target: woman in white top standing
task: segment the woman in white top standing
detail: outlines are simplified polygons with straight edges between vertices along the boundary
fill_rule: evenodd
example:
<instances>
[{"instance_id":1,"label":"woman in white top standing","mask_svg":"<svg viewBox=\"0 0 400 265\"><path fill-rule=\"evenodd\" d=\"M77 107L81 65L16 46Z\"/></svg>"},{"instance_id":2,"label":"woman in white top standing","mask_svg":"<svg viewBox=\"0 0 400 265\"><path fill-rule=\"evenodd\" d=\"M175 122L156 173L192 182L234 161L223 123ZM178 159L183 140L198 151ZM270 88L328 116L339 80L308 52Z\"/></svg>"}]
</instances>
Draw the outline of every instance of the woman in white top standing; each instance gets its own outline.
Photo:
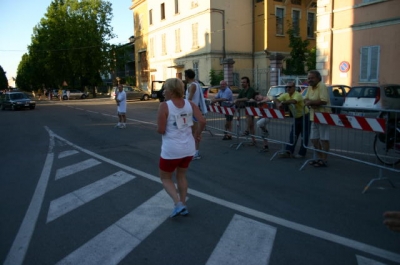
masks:
<instances>
[{"instance_id":1,"label":"woman in white top standing","mask_svg":"<svg viewBox=\"0 0 400 265\"><path fill-rule=\"evenodd\" d=\"M184 84L179 78L171 78L166 80L164 85L165 89L164 91L166 101L160 104L158 112L158 122L157 132L162 134L162 144L159 165L160 173L160 177L164 188L174 202L175 206L170 217L174 217L178 215L187 215L188 211L186 205L187 185L186 172L188 167L195 153L195 142L201 141L201 133L205 126L206 122L198 107L192 102L183 98L184 94ZM193 117L197 119L199 125L195 133L192 135ZM176 177L179 195L172 179L173 172L176 172Z\"/></svg>"},{"instance_id":2,"label":"woman in white top standing","mask_svg":"<svg viewBox=\"0 0 400 265\"><path fill-rule=\"evenodd\" d=\"M122 84L118 84L118 92L116 95L117 110L119 121L117 125L115 127L122 129L126 128L126 94L124 90L123 91L123 86Z\"/></svg>"}]
</instances>

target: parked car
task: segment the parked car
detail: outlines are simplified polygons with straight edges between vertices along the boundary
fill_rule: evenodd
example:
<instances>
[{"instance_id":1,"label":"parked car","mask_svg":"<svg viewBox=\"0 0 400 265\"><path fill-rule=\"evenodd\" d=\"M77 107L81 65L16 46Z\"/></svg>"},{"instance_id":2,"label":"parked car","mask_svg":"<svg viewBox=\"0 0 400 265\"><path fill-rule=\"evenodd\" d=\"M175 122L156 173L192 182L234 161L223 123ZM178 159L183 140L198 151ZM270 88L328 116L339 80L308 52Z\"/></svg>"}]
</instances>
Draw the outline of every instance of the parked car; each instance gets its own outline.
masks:
<instances>
[{"instance_id":1,"label":"parked car","mask_svg":"<svg viewBox=\"0 0 400 265\"><path fill-rule=\"evenodd\" d=\"M147 101L150 97L149 93L145 91L140 88L129 86L124 85L123 88L124 92L125 90L127 100L129 100L138 99ZM111 97L113 99L115 99L116 94L118 90L118 87L114 87L112 90Z\"/></svg>"},{"instance_id":2,"label":"parked car","mask_svg":"<svg viewBox=\"0 0 400 265\"><path fill-rule=\"evenodd\" d=\"M330 98L330 105L333 106L343 106L347 93L350 91L351 87L346 85L342 85L338 84L339 85L326 85L326 86L328 90L328 94ZM332 112L338 114L341 112L341 108L332 108ZM307 88L303 90L302 94L303 98L304 98L307 92Z\"/></svg>"},{"instance_id":3,"label":"parked car","mask_svg":"<svg viewBox=\"0 0 400 265\"><path fill-rule=\"evenodd\" d=\"M75 89L69 89L70 93L69 95L69 99L86 99L88 96L88 94L79 90ZM63 100L67 100L68 99L67 90L63 90Z\"/></svg>"},{"instance_id":4,"label":"parked car","mask_svg":"<svg viewBox=\"0 0 400 265\"><path fill-rule=\"evenodd\" d=\"M286 85L279 85L277 86L271 86L268 91L267 93L267 97L271 100L273 100L278 97L282 94L286 92ZM296 86L296 91L300 93L305 89L308 87L306 86Z\"/></svg>"},{"instance_id":5,"label":"parked car","mask_svg":"<svg viewBox=\"0 0 400 265\"><path fill-rule=\"evenodd\" d=\"M379 109L400 109L400 84L383 84L382 85L370 86L372 85L360 86L355 86L351 88L345 99L343 106L347 108L356 108Z\"/></svg>"},{"instance_id":6,"label":"parked car","mask_svg":"<svg viewBox=\"0 0 400 265\"><path fill-rule=\"evenodd\" d=\"M21 109L25 108L34 109L36 105L35 101L30 99L25 93L21 92L7 92L0 95L0 99L1 109L4 110L7 108L14 110Z\"/></svg>"}]
</instances>

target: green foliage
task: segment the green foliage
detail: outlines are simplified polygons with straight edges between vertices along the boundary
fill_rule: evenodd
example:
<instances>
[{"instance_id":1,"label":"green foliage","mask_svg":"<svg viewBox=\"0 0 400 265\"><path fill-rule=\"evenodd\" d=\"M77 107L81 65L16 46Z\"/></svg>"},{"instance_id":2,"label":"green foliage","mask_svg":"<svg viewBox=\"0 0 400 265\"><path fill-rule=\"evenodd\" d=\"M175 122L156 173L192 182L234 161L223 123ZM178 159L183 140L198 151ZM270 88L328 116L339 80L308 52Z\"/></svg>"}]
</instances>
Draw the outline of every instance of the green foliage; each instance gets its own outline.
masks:
<instances>
[{"instance_id":1,"label":"green foliage","mask_svg":"<svg viewBox=\"0 0 400 265\"><path fill-rule=\"evenodd\" d=\"M316 69L316 47L315 47L310 50L309 51L306 63L307 69L307 70L311 70Z\"/></svg>"},{"instance_id":2,"label":"green foliage","mask_svg":"<svg viewBox=\"0 0 400 265\"><path fill-rule=\"evenodd\" d=\"M77 87L82 88L89 85L93 86L101 82L100 73L104 73L109 70L111 59L109 55L110 45L106 42L113 37L111 24L112 12L111 3L103 0L53 0L47 10L47 12L40 22L33 30L32 40L28 48L27 58L23 58L18 68L17 81L25 86L38 87L46 86L56 88L66 81L70 87Z\"/></svg>"},{"instance_id":3,"label":"green foliage","mask_svg":"<svg viewBox=\"0 0 400 265\"><path fill-rule=\"evenodd\" d=\"M214 86L219 85L220 81L224 79L224 74L222 70L218 71L211 69L209 73L210 83L211 86Z\"/></svg>"},{"instance_id":4,"label":"green foliage","mask_svg":"<svg viewBox=\"0 0 400 265\"><path fill-rule=\"evenodd\" d=\"M8 81L6 76L6 72L3 69L1 65L0 68L0 90L3 90L8 88Z\"/></svg>"},{"instance_id":5,"label":"green foliage","mask_svg":"<svg viewBox=\"0 0 400 265\"><path fill-rule=\"evenodd\" d=\"M290 43L289 45L292 49L290 53L290 58L286 59L286 68L282 70L284 74L289 75L302 75L306 74L305 65L308 59L307 59L309 40L302 40L300 36L297 35L296 31L290 23L289 24L290 26L286 33L289 35L289 39Z\"/></svg>"}]
</instances>

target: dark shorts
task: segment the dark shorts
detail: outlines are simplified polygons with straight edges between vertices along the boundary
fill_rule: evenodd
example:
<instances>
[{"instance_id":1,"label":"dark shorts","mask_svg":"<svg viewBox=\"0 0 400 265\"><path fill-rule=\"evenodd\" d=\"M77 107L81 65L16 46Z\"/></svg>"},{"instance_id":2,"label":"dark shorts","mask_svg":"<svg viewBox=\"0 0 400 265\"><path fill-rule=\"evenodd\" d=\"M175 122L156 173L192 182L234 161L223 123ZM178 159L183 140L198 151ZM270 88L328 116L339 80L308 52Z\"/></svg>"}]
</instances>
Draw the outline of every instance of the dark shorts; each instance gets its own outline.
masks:
<instances>
[{"instance_id":1,"label":"dark shorts","mask_svg":"<svg viewBox=\"0 0 400 265\"><path fill-rule=\"evenodd\" d=\"M189 165L192 160L193 156L189 156L187 157L176 159L164 159L160 157L159 164L160 171L161 170L167 172L171 172L175 171L176 168L188 168Z\"/></svg>"},{"instance_id":2,"label":"dark shorts","mask_svg":"<svg viewBox=\"0 0 400 265\"><path fill-rule=\"evenodd\" d=\"M232 121L233 119L233 115L225 115L226 119L226 121Z\"/></svg>"}]
</instances>

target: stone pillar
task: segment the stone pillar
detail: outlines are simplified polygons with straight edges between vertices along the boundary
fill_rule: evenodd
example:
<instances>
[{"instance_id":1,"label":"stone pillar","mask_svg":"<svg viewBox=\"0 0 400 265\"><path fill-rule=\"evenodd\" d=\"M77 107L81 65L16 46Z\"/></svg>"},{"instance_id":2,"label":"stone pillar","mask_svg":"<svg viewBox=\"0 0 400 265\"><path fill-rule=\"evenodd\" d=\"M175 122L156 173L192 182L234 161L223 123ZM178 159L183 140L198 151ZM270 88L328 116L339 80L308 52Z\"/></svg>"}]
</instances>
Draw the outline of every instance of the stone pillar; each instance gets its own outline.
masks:
<instances>
[{"instance_id":1,"label":"stone pillar","mask_svg":"<svg viewBox=\"0 0 400 265\"><path fill-rule=\"evenodd\" d=\"M318 0L317 6L317 21L316 44L317 48L316 59L316 68L321 74L323 83L331 83L331 72L330 70L332 61L331 48L331 44L333 40L331 25L332 25L333 6L333 0Z\"/></svg>"},{"instance_id":2,"label":"stone pillar","mask_svg":"<svg viewBox=\"0 0 400 265\"><path fill-rule=\"evenodd\" d=\"M232 86L233 84L233 66L235 62L234 60L230 58L227 58L222 61L224 73L224 80L227 82L228 86Z\"/></svg>"},{"instance_id":3,"label":"stone pillar","mask_svg":"<svg viewBox=\"0 0 400 265\"><path fill-rule=\"evenodd\" d=\"M284 55L280 53L272 53L267 56L268 57L270 61L270 86L279 85L278 83L279 81L279 74L281 73L282 69L282 62L284 58Z\"/></svg>"}]
</instances>

